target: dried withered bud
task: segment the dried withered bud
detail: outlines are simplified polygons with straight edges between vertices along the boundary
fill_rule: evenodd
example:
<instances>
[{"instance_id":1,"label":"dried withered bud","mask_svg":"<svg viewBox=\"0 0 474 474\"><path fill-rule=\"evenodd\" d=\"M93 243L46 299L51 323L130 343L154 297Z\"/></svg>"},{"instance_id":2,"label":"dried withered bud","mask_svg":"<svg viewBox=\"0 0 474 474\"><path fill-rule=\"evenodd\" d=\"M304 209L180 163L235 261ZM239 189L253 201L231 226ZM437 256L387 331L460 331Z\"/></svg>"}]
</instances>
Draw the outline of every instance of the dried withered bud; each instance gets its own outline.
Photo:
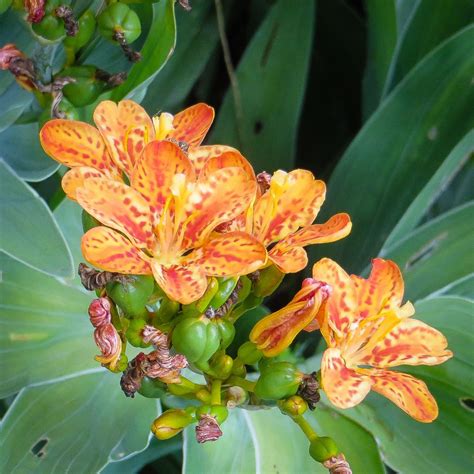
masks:
<instances>
[{"instance_id":1,"label":"dried withered bud","mask_svg":"<svg viewBox=\"0 0 474 474\"><path fill-rule=\"evenodd\" d=\"M169 141L177 145L183 152L187 154L189 149L189 145L187 142L176 140L175 138L171 137L169 138L167 138L166 141Z\"/></svg>"},{"instance_id":2,"label":"dried withered bud","mask_svg":"<svg viewBox=\"0 0 474 474\"><path fill-rule=\"evenodd\" d=\"M178 0L179 5L185 10L188 11L190 11L192 8L190 4L189 0Z\"/></svg>"},{"instance_id":3,"label":"dried withered bud","mask_svg":"<svg viewBox=\"0 0 474 474\"><path fill-rule=\"evenodd\" d=\"M330 474L353 474L349 464L345 458L344 454L340 453L336 456L332 457L324 462L323 465L328 469Z\"/></svg>"},{"instance_id":4,"label":"dried withered bud","mask_svg":"<svg viewBox=\"0 0 474 474\"><path fill-rule=\"evenodd\" d=\"M40 23L43 18L45 14L45 0L24 0L24 6L28 14L27 21L31 23Z\"/></svg>"},{"instance_id":5,"label":"dried withered bud","mask_svg":"<svg viewBox=\"0 0 474 474\"><path fill-rule=\"evenodd\" d=\"M18 50L14 44L7 44L0 49L0 69L4 70L8 70L14 75L17 82L26 90L31 91L37 88L37 83L35 67L33 61L25 56L20 50Z\"/></svg>"},{"instance_id":6,"label":"dried withered bud","mask_svg":"<svg viewBox=\"0 0 474 474\"><path fill-rule=\"evenodd\" d=\"M302 398L308 403L308 408L313 411L320 400L320 396L319 391L320 387L317 378L317 372L312 372L314 373L304 375L299 387L297 393Z\"/></svg>"},{"instance_id":7,"label":"dried withered bud","mask_svg":"<svg viewBox=\"0 0 474 474\"><path fill-rule=\"evenodd\" d=\"M139 353L135 358L130 361L126 369L123 373L121 378L120 383L122 390L127 397L133 398L136 392L140 389L142 381L145 376L145 374L142 369L142 365L144 360L146 359L146 355L143 353Z\"/></svg>"},{"instance_id":8,"label":"dried withered bud","mask_svg":"<svg viewBox=\"0 0 474 474\"><path fill-rule=\"evenodd\" d=\"M80 263L78 269L78 273L80 277L82 285L88 290L91 291L104 288L106 284L112 281L119 281L123 282L127 279L126 275L122 275L117 273L96 270L90 267L83 263Z\"/></svg>"},{"instance_id":9,"label":"dried withered bud","mask_svg":"<svg viewBox=\"0 0 474 474\"><path fill-rule=\"evenodd\" d=\"M258 188L261 195L263 195L270 187L271 179L271 175L265 171L263 171L256 176Z\"/></svg>"},{"instance_id":10,"label":"dried withered bud","mask_svg":"<svg viewBox=\"0 0 474 474\"><path fill-rule=\"evenodd\" d=\"M197 443L204 443L210 441L214 441L220 438L223 434L217 421L215 417L209 414L201 415L198 423L195 429Z\"/></svg>"},{"instance_id":11,"label":"dried withered bud","mask_svg":"<svg viewBox=\"0 0 474 474\"><path fill-rule=\"evenodd\" d=\"M78 22L75 18L72 10L69 6L65 5L61 5L55 9L55 15L59 18L64 19L64 25L66 32L66 36L76 36L78 32L79 27Z\"/></svg>"},{"instance_id":12,"label":"dried withered bud","mask_svg":"<svg viewBox=\"0 0 474 474\"><path fill-rule=\"evenodd\" d=\"M111 305L109 300L105 297L101 297L93 300L90 304L88 311L91 322L93 326L97 328L105 325L111 322Z\"/></svg>"},{"instance_id":13,"label":"dried withered bud","mask_svg":"<svg viewBox=\"0 0 474 474\"><path fill-rule=\"evenodd\" d=\"M94 332L94 337L96 344L101 352L103 354L95 357L96 360L104 365L108 365L112 369L114 369L120 357L122 348L122 342L120 336L114 326L110 323L98 327Z\"/></svg>"},{"instance_id":14,"label":"dried withered bud","mask_svg":"<svg viewBox=\"0 0 474 474\"><path fill-rule=\"evenodd\" d=\"M108 72L98 68L95 73L95 77L97 80L105 82L107 86L112 88L117 86L123 83L127 78L127 72L121 72L113 74L109 73Z\"/></svg>"},{"instance_id":15,"label":"dried withered bud","mask_svg":"<svg viewBox=\"0 0 474 474\"><path fill-rule=\"evenodd\" d=\"M133 49L128 43L125 38L124 32L119 31L115 31L113 38L120 46L123 52L129 61L133 62L137 62L141 60L141 54Z\"/></svg>"}]
</instances>

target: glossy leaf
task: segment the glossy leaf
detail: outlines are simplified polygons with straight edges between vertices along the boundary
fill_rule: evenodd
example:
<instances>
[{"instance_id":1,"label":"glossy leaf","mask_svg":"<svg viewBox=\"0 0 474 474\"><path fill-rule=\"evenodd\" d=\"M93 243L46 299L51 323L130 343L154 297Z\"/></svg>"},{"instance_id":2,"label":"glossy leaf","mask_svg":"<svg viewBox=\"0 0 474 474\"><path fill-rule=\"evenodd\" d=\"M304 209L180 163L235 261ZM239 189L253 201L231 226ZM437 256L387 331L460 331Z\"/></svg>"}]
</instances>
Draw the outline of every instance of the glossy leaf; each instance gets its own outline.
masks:
<instances>
[{"instance_id":1,"label":"glossy leaf","mask_svg":"<svg viewBox=\"0 0 474 474\"><path fill-rule=\"evenodd\" d=\"M472 273L451 283L432 294L431 293L430 297L446 295L449 296L457 296L464 297L468 299L474 300L474 273Z\"/></svg>"},{"instance_id":2,"label":"glossy leaf","mask_svg":"<svg viewBox=\"0 0 474 474\"><path fill-rule=\"evenodd\" d=\"M8 127L15 122L15 121L30 104L33 99L33 95L20 87L17 83L12 83L4 93L0 94L0 110L4 111L0 117L0 133L4 131Z\"/></svg>"},{"instance_id":3,"label":"glossy leaf","mask_svg":"<svg viewBox=\"0 0 474 474\"><path fill-rule=\"evenodd\" d=\"M134 64L129 72L127 80L120 86L114 90L112 96L113 100L118 100L126 96L129 98L142 98L148 86L164 65L174 50L176 39L176 26L173 0L162 0L153 4L153 21L149 31L148 36L141 51L142 58L139 62Z\"/></svg>"},{"instance_id":4,"label":"glossy leaf","mask_svg":"<svg viewBox=\"0 0 474 474\"><path fill-rule=\"evenodd\" d=\"M59 168L59 164L50 159L43 151L40 144L38 136L39 129L37 123L28 123L30 124L14 125L7 128L0 133L0 159L3 158L19 177L28 181L41 181L53 174Z\"/></svg>"},{"instance_id":5,"label":"glossy leaf","mask_svg":"<svg viewBox=\"0 0 474 474\"><path fill-rule=\"evenodd\" d=\"M50 210L38 194L18 177L5 163L0 161L0 177L2 184L0 190L2 231L0 235L0 249L5 253L29 266L47 274L68 278L73 276L72 259L67 245Z\"/></svg>"},{"instance_id":6,"label":"glossy leaf","mask_svg":"<svg viewBox=\"0 0 474 474\"><path fill-rule=\"evenodd\" d=\"M183 473L221 472L244 473L252 472L259 473L275 472L290 473L322 473L327 472L323 466L315 462L308 454L309 443L302 432L290 418L282 415L277 408L253 411L238 409L232 410L227 421L221 426L224 434L217 442L198 445L195 439L193 426L184 432L184 462ZM355 474L368 472L375 474L384 472L374 440L366 431L353 422L337 414L331 409L327 408L307 415L309 421L324 434L333 434L341 449L346 455ZM355 438L358 442L354 443Z\"/></svg>"},{"instance_id":7,"label":"glossy leaf","mask_svg":"<svg viewBox=\"0 0 474 474\"><path fill-rule=\"evenodd\" d=\"M406 292L406 298L414 300L424 297L471 273L474 267L474 253L472 252L474 212L474 202L463 205L430 221L387 250L382 257L394 260L401 268L404 276Z\"/></svg>"},{"instance_id":8,"label":"glossy leaf","mask_svg":"<svg viewBox=\"0 0 474 474\"><path fill-rule=\"evenodd\" d=\"M295 2L288 0L279 0L272 8L245 51L237 69L237 77L240 93L242 118L235 108L232 88L228 90L216 121L216 125L210 139L211 143L224 143L237 147L253 164L258 172L263 170L272 171L278 168L291 168L294 160L298 122L301 110L311 52L314 12L314 2L310 0L302 0Z\"/></svg>"},{"instance_id":9,"label":"glossy leaf","mask_svg":"<svg viewBox=\"0 0 474 474\"><path fill-rule=\"evenodd\" d=\"M176 14L177 30L176 49L163 69L148 87L146 95L141 104L151 112L166 111L176 113L193 86L203 72L211 56L218 44L218 34L213 2L195 2L191 11L186 11L181 8L177 9Z\"/></svg>"},{"instance_id":10,"label":"glossy leaf","mask_svg":"<svg viewBox=\"0 0 474 474\"><path fill-rule=\"evenodd\" d=\"M439 418L431 424L421 424L413 420L382 396L372 393L362 405L352 409L344 410L343 414L358 422L373 434L380 448L384 461L397 472L412 474L429 469L429 473L464 472L470 466L472 449L471 434L474 427L471 410L462 400L474 398L472 383L472 349L473 345L472 328L473 303L462 298L452 297L439 297L416 303L416 317L445 333L455 357L442 365L430 367L403 367L402 370L424 379L438 402L440 410Z\"/></svg>"},{"instance_id":11,"label":"glossy leaf","mask_svg":"<svg viewBox=\"0 0 474 474\"><path fill-rule=\"evenodd\" d=\"M366 0L365 3L367 14L368 54L367 63L363 86L364 104L364 116L367 117L377 108L381 98L387 75L397 40L397 15L396 0L390 0L383 1L375 0Z\"/></svg>"},{"instance_id":12,"label":"glossy leaf","mask_svg":"<svg viewBox=\"0 0 474 474\"><path fill-rule=\"evenodd\" d=\"M0 305L0 370L2 374L0 397L4 397L17 392L27 385L70 375L97 367L94 357L98 352L92 337L93 328L88 320L87 310L91 297L86 291L69 287L58 280L34 270L5 256L0 256L2 275Z\"/></svg>"},{"instance_id":13,"label":"glossy leaf","mask_svg":"<svg viewBox=\"0 0 474 474\"><path fill-rule=\"evenodd\" d=\"M457 173L459 173L465 163L474 152L474 130L471 130L455 147L443 162L436 172L408 208L387 239L381 252L383 254L385 250L403 238L416 227L438 197L446 188Z\"/></svg>"},{"instance_id":14,"label":"glossy leaf","mask_svg":"<svg viewBox=\"0 0 474 474\"><path fill-rule=\"evenodd\" d=\"M0 433L0 447L4 455L0 461L0 471L5 472L46 472L50 473L79 472L97 472L111 460L117 460L142 450L149 444L149 424L158 414L158 406L155 400L142 397L127 399L118 387L119 375L101 371L57 382L24 389L15 400L2 422Z\"/></svg>"},{"instance_id":15,"label":"glossy leaf","mask_svg":"<svg viewBox=\"0 0 474 474\"><path fill-rule=\"evenodd\" d=\"M339 211L349 212L354 223L351 235L340 242L324 248L325 255L344 265L348 271L359 272L380 249L386 237L402 216L409 205L424 187L451 149L470 129L474 119L474 110L471 106L474 91L471 85L474 57L470 52L474 37L474 25L464 30L443 44L416 67L368 121L339 162L329 182L327 199L322 211L321 220Z\"/></svg>"},{"instance_id":16,"label":"glossy leaf","mask_svg":"<svg viewBox=\"0 0 474 474\"><path fill-rule=\"evenodd\" d=\"M421 0L413 7L400 35L387 78L383 93L383 98L393 89L420 60L442 42L472 22L474 18L474 4L469 0L456 0L455 4L441 0Z\"/></svg>"}]
</instances>

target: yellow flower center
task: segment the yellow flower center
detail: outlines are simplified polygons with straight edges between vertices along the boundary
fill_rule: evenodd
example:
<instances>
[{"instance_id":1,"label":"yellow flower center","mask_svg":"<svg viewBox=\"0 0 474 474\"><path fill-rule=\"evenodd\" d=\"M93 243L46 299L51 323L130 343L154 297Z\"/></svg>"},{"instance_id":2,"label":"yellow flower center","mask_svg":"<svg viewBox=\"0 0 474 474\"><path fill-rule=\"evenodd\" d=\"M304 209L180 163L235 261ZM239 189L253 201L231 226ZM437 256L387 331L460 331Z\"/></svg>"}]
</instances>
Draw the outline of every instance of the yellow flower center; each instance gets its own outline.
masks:
<instances>
[{"instance_id":1,"label":"yellow flower center","mask_svg":"<svg viewBox=\"0 0 474 474\"><path fill-rule=\"evenodd\" d=\"M162 140L166 138L169 134L169 133L175 129L173 125L174 115L164 112L159 115L152 118L155 131L155 136L157 140Z\"/></svg>"}]
</instances>

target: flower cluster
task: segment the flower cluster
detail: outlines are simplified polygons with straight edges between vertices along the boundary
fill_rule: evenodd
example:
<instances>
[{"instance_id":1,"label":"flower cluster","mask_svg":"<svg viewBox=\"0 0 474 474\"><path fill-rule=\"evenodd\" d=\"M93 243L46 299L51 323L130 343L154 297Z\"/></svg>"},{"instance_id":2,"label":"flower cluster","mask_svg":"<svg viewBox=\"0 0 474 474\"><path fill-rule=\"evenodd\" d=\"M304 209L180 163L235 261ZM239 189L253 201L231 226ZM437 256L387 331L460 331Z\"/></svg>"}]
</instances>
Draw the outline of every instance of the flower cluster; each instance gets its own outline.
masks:
<instances>
[{"instance_id":1,"label":"flower cluster","mask_svg":"<svg viewBox=\"0 0 474 474\"><path fill-rule=\"evenodd\" d=\"M452 355L442 334L424 323L411 318L415 310L409 302L402 305L404 284L396 263L375 258L369 279L348 275L337 263L325 258L314 264L312 276L303 281L302 287L288 305L258 321L248 339L233 356L227 351L235 336L235 321L275 291L285 274L298 272L309 264L304 246L333 242L348 235L352 224L347 213L336 214L323 224L314 222L325 199L326 185L304 169L257 174L238 150L224 145L201 145L214 119L213 108L200 103L173 116L167 112L151 118L139 105L126 99L117 104L105 100L94 111L95 127L83 122L58 119L47 122L40 132L41 145L49 156L70 168L61 181L66 195L82 207L85 232L81 242L84 258L98 270L81 265L80 274L87 289L96 289L101 297L91 303L90 316L95 329L95 340L103 355L96 359L112 371L123 371L121 384L125 394L164 397L170 394L198 400L202 406L166 411L151 427L158 439L170 438L192 423L197 423L196 432L199 443L218 439L229 408L244 404L263 405L276 401L281 410L303 428L310 441L313 458L327 465L348 464L331 439L317 436L301 417L307 408L314 409L321 388L336 407L347 408L359 404L371 389L384 395L417 420L427 423L437 417L437 405L424 383L407 374L389 369L399 365L440 364ZM274 358L287 348L301 331L320 331L327 344L319 372L304 374L294 365ZM187 366L206 375L204 384L191 383L180 371ZM128 363L126 353L127 343L143 348L153 345L150 354L141 353ZM247 371L258 364L258 380L246 379Z\"/></svg>"}]
</instances>

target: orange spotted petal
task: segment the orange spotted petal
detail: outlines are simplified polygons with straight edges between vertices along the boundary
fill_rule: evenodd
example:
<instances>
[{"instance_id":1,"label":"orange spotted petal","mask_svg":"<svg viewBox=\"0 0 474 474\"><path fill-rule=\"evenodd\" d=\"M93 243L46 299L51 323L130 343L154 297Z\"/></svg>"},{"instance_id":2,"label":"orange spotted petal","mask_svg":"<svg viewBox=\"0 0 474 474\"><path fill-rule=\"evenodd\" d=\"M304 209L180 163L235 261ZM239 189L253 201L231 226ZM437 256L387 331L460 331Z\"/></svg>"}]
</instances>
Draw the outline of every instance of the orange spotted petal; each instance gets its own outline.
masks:
<instances>
[{"instance_id":1,"label":"orange spotted petal","mask_svg":"<svg viewBox=\"0 0 474 474\"><path fill-rule=\"evenodd\" d=\"M140 248L144 247L153 248L154 240L152 229L152 217L150 209L144 197L134 189L122 183L102 178L92 178L84 181L84 186L76 190L77 201L86 211L105 225L124 233Z\"/></svg>"},{"instance_id":2,"label":"orange spotted petal","mask_svg":"<svg viewBox=\"0 0 474 474\"><path fill-rule=\"evenodd\" d=\"M217 157L227 152L239 152L234 148L229 146L223 145L208 145L204 146L201 146L190 148L188 152L188 156L193 164L197 174L201 171L207 161L212 158Z\"/></svg>"},{"instance_id":3,"label":"orange spotted petal","mask_svg":"<svg viewBox=\"0 0 474 474\"><path fill-rule=\"evenodd\" d=\"M85 166L94 168L98 170L105 171L115 172L116 168L108 153L104 142L98 130L92 126L83 122L59 119L54 119L45 123L40 132L40 140L43 148L46 153L55 160L69 167Z\"/></svg>"},{"instance_id":4,"label":"orange spotted petal","mask_svg":"<svg viewBox=\"0 0 474 474\"><path fill-rule=\"evenodd\" d=\"M170 194L170 187L173 182L173 178L176 174L181 173L194 180L194 170L190 161L182 150L176 144L166 141L154 141L147 144L131 178L131 184L133 188L139 191L148 203L153 212L158 213L163 209L166 201Z\"/></svg>"},{"instance_id":5,"label":"orange spotted petal","mask_svg":"<svg viewBox=\"0 0 474 474\"><path fill-rule=\"evenodd\" d=\"M204 293L208 284L206 276L203 270L197 265L192 264L184 266L179 265L163 266L153 259L151 263L155 279L159 285L165 292L169 298L174 300L182 304L189 304L199 299Z\"/></svg>"},{"instance_id":6,"label":"orange spotted petal","mask_svg":"<svg viewBox=\"0 0 474 474\"><path fill-rule=\"evenodd\" d=\"M397 311L403 301L404 287L403 278L399 268L393 261L377 258L372 261L372 269L369 278L366 280L354 275L352 277L357 289L360 310L363 317L369 317L383 311L393 310Z\"/></svg>"},{"instance_id":7,"label":"orange spotted petal","mask_svg":"<svg viewBox=\"0 0 474 474\"><path fill-rule=\"evenodd\" d=\"M393 371L377 370L372 377L373 384L372 389L377 392L386 397L417 421L427 423L434 421L438 415L438 407L436 402L424 382L407 374Z\"/></svg>"},{"instance_id":8,"label":"orange spotted petal","mask_svg":"<svg viewBox=\"0 0 474 474\"><path fill-rule=\"evenodd\" d=\"M255 179L255 175L252 165L236 150L231 149L219 155L209 158L205 163L201 171L200 176L201 180L205 179L215 171L228 167L235 167L242 168L248 174L249 178Z\"/></svg>"},{"instance_id":9,"label":"orange spotted petal","mask_svg":"<svg viewBox=\"0 0 474 474\"><path fill-rule=\"evenodd\" d=\"M102 270L127 274L151 274L151 268L147 257L132 244L126 237L110 228L100 226L91 229L83 236L81 245L84 258L93 265Z\"/></svg>"},{"instance_id":10,"label":"orange spotted petal","mask_svg":"<svg viewBox=\"0 0 474 474\"><path fill-rule=\"evenodd\" d=\"M280 240L303 227L310 225L316 217L325 198L326 188L324 182L315 179L311 172L299 169L288 173L278 170L271 179L270 189L258 199L254 207L254 228L253 232L265 245Z\"/></svg>"},{"instance_id":11,"label":"orange spotted petal","mask_svg":"<svg viewBox=\"0 0 474 474\"><path fill-rule=\"evenodd\" d=\"M106 177L102 172L94 168L84 166L80 167L73 168L67 172L66 172L61 181L62 187L66 195L72 200L76 200L76 192L77 188L82 187L85 179L95 178Z\"/></svg>"},{"instance_id":12,"label":"orange spotted petal","mask_svg":"<svg viewBox=\"0 0 474 474\"><path fill-rule=\"evenodd\" d=\"M263 266L266 260L266 249L253 237L243 232L236 231L223 234L216 234L207 241L203 247L192 253L195 255L189 257L197 264L199 264L207 276L238 276L245 275L254 271Z\"/></svg>"},{"instance_id":13,"label":"orange spotted petal","mask_svg":"<svg viewBox=\"0 0 474 474\"><path fill-rule=\"evenodd\" d=\"M321 373L322 387L332 404L340 408L350 408L356 406L364 399L371 389L372 383L371 379L368 375L362 374L346 366L339 349L333 348L329 348L324 351L321 363Z\"/></svg>"},{"instance_id":14,"label":"orange spotted petal","mask_svg":"<svg viewBox=\"0 0 474 474\"><path fill-rule=\"evenodd\" d=\"M111 101L102 101L96 108L94 112L94 120L106 143L111 156L117 165L130 177L134 167L146 143L154 138L154 127L151 119L143 108L136 103L130 100L123 100L117 104Z\"/></svg>"},{"instance_id":15,"label":"orange spotted petal","mask_svg":"<svg viewBox=\"0 0 474 474\"><path fill-rule=\"evenodd\" d=\"M332 293L327 303L328 319L328 325L336 334L337 338L342 338L349 332L351 324L355 322L359 319L359 315L357 301L357 296L353 282L347 273L335 262L327 258L323 258L313 266L313 278L328 284L332 287Z\"/></svg>"},{"instance_id":16,"label":"orange spotted petal","mask_svg":"<svg viewBox=\"0 0 474 474\"><path fill-rule=\"evenodd\" d=\"M208 236L218 225L231 220L243 213L249 206L255 196L256 188L255 180L250 179L244 169L232 167L218 170L211 174L205 182L197 184L196 188L189 197L187 211L190 215L186 224L184 248L192 248L205 241Z\"/></svg>"},{"instance_id":17,"label":"orange spotted petal","mask_svg":"<svg viewBox=\"0 0 474 474\"><path fill-rule=\"evenodd\" d=\"M249 335L249 339L256 344L266 357L273 357L279 354L288 347L302 330L313 330L318 328L317 321L315 324L315 319L320 309L327 297L327 289L318 283L302 287L302 288L288 305L281 309L265 317L256 324Z\"/></svg>"},{"instance_id":18,"label":"orange spotted petal","mask_svg":"<svg viewBox=\"0 0 474 474\"><path fill-rule=\"evenodd\" d=\"M284 250L277 245L269 252L268 258L284 273L295 273L300 271L306 267L308 262L307 252L301 247L295 247Z\"/></svg>"},{"instance_id":19,"label":"orange spotted petal","mask_svg":"<svg viewBox=\"0 0 474 474\"><path fill-rule=\"evenodd\" d=\"M174 138L175 140L185 142L191 147L196 147L200 145L204 139L214 119L214 109L206 104L202 103L199 103L190 107L175 115L173 122L174 130L169 133L168 138Z\"/></svg>"},{"instance_id":20,"label":"orange spotted petal","mask_svg":"<svg viewBox=\"0 0 474 474\"><path fill-rule=\"evenodd\" d=\"M357 364L367 364L377 367L392 367L400 365L435 365L440 364L452 357L452 352L446 349L448 344L446 338L439 331L420 321L411 318L401 320L387 335L368 351L360 350L357 360Z\"/></svg>"}]
</instances>

